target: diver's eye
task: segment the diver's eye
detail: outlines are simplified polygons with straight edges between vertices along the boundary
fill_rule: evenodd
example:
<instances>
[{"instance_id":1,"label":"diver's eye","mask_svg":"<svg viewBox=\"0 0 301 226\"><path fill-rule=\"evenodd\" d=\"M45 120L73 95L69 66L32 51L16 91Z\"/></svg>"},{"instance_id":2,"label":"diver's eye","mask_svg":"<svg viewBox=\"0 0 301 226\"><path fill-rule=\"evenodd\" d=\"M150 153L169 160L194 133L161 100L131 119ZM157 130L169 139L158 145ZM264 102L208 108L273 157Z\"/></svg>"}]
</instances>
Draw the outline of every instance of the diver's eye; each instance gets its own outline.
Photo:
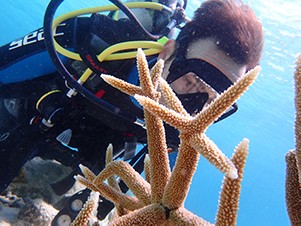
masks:
<instances>
[{"instance_id":1,"label":"diver's eye","mask_svg":"<svg viewBox=\"0 0 301 226\"><path fill-rule=\"evenodd\" d=\"M197 87L195 86L196 84L194 80L190 78L192 77L190 76L183 76L184 79L183 90L185 93L191 93L195 91L194 89Z\"/></svg>"}]
</instances>

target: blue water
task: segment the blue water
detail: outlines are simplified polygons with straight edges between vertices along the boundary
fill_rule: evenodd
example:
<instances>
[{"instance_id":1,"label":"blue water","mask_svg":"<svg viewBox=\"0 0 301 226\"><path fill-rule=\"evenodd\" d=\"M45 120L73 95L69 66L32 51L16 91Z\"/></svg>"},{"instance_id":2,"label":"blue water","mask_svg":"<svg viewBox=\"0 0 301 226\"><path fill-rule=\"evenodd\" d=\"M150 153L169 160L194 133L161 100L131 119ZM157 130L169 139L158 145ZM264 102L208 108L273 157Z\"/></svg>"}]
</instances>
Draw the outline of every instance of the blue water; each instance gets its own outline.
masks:
<instances>
[{"instance_id":1,"label":"blue water","mask_svg":"<svg viewBox=\"0 0 301 226\"><path fill-rule=\"evenodd\" d=\"M261 63L262 71L259 77L246 94L238 101L239 111L233 116L209 128L207 135L230 157L235 146L245 137L250 140L250 152L245 171L238 218L238 225L249 226L278 226L289 225L288 219L285 207L284 192L285 166L284 155L289 150L294 149L294 83L293 79L294 61L297 53L301 51L301 7L300 0L250 0L248 2L262 21L265 34L265 48ZM7 1L1 0L0 27L0 45L5 44L42 26L43 14L49 0L13 1ZM201 158L197 172L194 178L186 204L187 208L207 220L214 222L215 215L221 183L222 175L205 160ZM66 0L63 7L67 9L92 6L99 3L107 5L108 1L78 1ZM192 15L193 10L197 8L201 1L195 0L189 0L188 9L188 15Z\"/></svg>"}]
</instances>

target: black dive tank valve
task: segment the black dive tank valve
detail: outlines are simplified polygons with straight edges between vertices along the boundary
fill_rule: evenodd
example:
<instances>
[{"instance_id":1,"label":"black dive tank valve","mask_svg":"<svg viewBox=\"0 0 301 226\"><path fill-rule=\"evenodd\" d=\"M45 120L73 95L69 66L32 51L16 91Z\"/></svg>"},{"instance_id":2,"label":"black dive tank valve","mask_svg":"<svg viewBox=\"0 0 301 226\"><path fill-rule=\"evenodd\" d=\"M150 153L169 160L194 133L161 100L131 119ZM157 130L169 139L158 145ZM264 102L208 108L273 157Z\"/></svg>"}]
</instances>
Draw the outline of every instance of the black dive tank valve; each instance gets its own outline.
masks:
<instances>
[{"instance_id":1,"label":"black dive tank valve","mask_svg":"<svg viewBox=\"0 0 301 226\"><path fill-rule=\"evenodd\" d=\"M64 93L59 90L53 90L43 95L38 101L36 105L36 109L41 113L43 117L42 121L40 125L40 129L43 131L46 131L55 125L59 120L63 114L66 103L66 98L64 94Z\"/></svg>"}]
</instances>

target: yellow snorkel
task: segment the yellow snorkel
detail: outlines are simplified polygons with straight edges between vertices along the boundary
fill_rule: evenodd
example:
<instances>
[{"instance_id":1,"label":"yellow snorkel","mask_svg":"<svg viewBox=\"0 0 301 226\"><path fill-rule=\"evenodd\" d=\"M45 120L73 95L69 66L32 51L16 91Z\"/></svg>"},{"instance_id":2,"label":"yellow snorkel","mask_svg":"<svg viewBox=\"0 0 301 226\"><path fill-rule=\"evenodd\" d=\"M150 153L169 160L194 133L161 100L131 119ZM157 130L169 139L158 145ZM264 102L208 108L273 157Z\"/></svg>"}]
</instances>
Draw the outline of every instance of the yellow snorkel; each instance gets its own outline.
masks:
<instances>
[{"instance_id":1,"label":"yellow snorkel","mask_svg":"<svg viewBox=\"0 0 301 226\"><path fill-rule=\"evenodd\" d=\"M60 16L53 21L53 30L55 30L59 24L67 20L78 16L109 11L113 11L118 10L118 7L114 5L109 5L105 6L97 7L83 9L74 11ZM163 46L159 43L148 41L136 41L139 47L135 47L135 44L129 42L129 48L127 49L132 49L143 48L142 45L145 44L147 49L146 55L158 54L161 50ZM173 12L169 8L161 4L152 2L131 2L129 3L124 3L127 7L132 8L143 8L156 10L160 11L165 10L169 12ZM71 59L80 61L82 60L78 53L72 52L64 48L57 43L55 39L54 40L55 49L61 54ZM127 59L135 57L137 51L134 51L130 53L129 52L115 55L117 56L110 57L107 55L102 56L100 61L109 60L114 60ZM111 54L118 51L119 45L118 43L116 47L110 46L115 50L109 54ZM127 45L126 41L124 45L123 43L120 50L125 50Z\"/></svg>"}]
</instances>

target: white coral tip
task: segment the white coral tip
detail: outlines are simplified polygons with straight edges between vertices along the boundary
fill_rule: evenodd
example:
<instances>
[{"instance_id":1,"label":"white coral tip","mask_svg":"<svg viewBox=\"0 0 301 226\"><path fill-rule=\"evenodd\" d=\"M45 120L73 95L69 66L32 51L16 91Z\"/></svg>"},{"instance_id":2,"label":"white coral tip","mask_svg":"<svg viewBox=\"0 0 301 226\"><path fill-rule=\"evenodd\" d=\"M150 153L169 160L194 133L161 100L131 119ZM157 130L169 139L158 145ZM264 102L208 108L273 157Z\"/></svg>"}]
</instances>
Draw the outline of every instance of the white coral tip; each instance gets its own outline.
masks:
<instances>
[{"instance_id":1,"label":"white coral tip","mask_svg":"<svg viewBox=\"0 0 301 226\"><path fill-rule=\"evenodd\" d=\"M237 169L233 169L225 174L227 175L226 176L232 179L237 179L238 177L238 173Z\"/></svg>"},{"instance_id":2,"label":"white coral tip","mask_svg":"<svg viewBox=\"0 0 301 226\"><path fill-rule=\"evenodd\" d=\"M104 80L106 81L111 77L113 76L106 74L101 74L100 77Z\"/></svg>"},{"instance_id":3,"label":"white coral tip","mask_svg":"<svg viewBox=\"0 0 301 226\"><path fill-rule=\"evenodd\" d=\"M85 166L81 164L79 164L79 167L82 173L84 173L88 168Z\"/></svg>"},{"instance_id":4,"label":"white coral tip","mask_svg":"<svg viewBox=\"0 0 301 226\"><path fill-rule=\"evenodd\" d=\"M146 154L144 160L145 164L146 163L150 162L150 159L149 154Z\"/></svg>"},{"instance_id":5,"label":"white coral tip","mask_svg":"<svg viewBox=\"0 0 301 226\"><path fill-rule=\"evenodd\" d=\"M137 51L137 56L143 56L144 54L143 50L141 49L143 48L138 48Z\"/></svg>"},{"instance_id":6,"label":"white coral tip","mask_svg":"<svg viewBox=\"0 0 301 226\"><path fill-rule=\"evenodd\" d=\"M138 94L135 94L134 97L139 103L139 104L143 105L142 102L144 98L142 98L144 97Z\"/></svg>"},{"instance_id":7,"label":"white coral tip","mask_svg":"<svg viewBox=\"0 0 301 226\"><path fill-rule=\"evenodd\" d=\"M111 142L107 147L107 152L113 152L113 146Z\"/></svg>"}]
</instances>

